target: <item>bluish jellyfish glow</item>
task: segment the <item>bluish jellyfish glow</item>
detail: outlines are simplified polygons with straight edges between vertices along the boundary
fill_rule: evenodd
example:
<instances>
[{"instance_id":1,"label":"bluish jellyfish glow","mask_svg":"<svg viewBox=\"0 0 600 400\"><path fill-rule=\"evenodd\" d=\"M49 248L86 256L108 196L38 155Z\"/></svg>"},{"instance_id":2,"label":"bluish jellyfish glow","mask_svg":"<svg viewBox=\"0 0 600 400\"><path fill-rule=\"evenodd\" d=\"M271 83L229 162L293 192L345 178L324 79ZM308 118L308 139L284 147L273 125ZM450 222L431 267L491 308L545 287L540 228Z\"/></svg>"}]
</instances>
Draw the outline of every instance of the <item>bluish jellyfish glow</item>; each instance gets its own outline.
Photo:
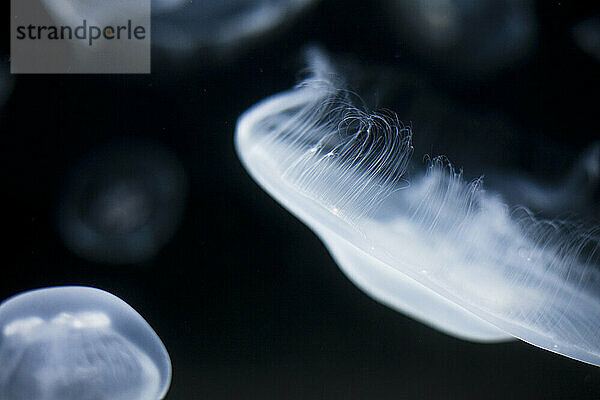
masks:
<instances>
[{"instance_id":1,"label":"bluish jellyfish glow","mask_svg":"<svg viewBox=\"0 0 600 400\"><path fill-rule=\"evenodd\" d=\"M532 0L387 0L391 26L401 35L402 43L406 43L413 51L428 61L446 67L453 68L456 72L470 76L486 76L497 72L508 65L513 64L526 56L535 39L537 27Z\"/></svg>"},{"instance_id":2,"label":"bluish jellyfish glow","mask_svg":"<svg viewBox=\"0 0 600 400\"><path fill-rule=\"evenodd\" d=\"M340 81L328 59L317 51L311 55L311 75L296 87L261 101L243 114L237 124L235 142L238 155L253 178L278 201L312 229L321 239L346 275L374 298L431 326L458 337L477 341L492 342L518 338L539 347L585 362L600 365L600 274L597 256L597 233L565 221L546 221L535 218L528 209L509 207L500 194L484 191L481 180L466 182L445 158L432 158L424 171L419 171L420 162L411 162L412 134L393 114L373 114L353 107L347 91L340 88Z\"/></svg>"},{"instance_id":3,"label":"bluish jellyfish glow","mask_svg":"<svg viewBox=\"0 0 600 400\"><path fill-rule=\"evenodd\" d=\"M241 43L260 36L295 16L316 0L151 0L152 18L152 42L159 47L168 50L175 55L186 55L197 50L216 50L220 52L233 50ZM150 11L146 5L136 0L107 0L103 1L79 0L40 0L56 22L77 26L82 24L83 19L87 20L89 25L104 26L124 22L148 15Z\"/></svg>"},{"instance_id":4,"label":"bluish jellyfish glow","mask_svg":"<svg viewBox=\"0 0 600 400\"><path fill-rule=\"evenodd\" d=\"M585 20L574 26L572 34L575 41L581 50L593 57L596 61L600 62L600 14Z\"/></svg>"},{"instance_id":5,"label":"bluish jellyfish glow","mask_svg":"<svg viewBox=\"0 0 600 400\"><path fill-rule=\"evenodd\" d=\"M138 263L153 257L169 240L178 228L182 218L187 195L187 179L184 169L174 154L158 144L132 139L113 143L92 154L79 165L67 180L59 205L57 222L59 231L67 247L82 257L98 262L111 263Z\"/></svg>"},{"instance_id":6,"label":"bluish jellyfish glow","mask_svg":"<svg viewBox=\"0 0 600 400\"><path fill-rule=\"evenodd\" d=\"M220 1L204 0L185 0L178 2L169 8L163 7L162 11L153 15L153 44L166 50L175 56L186 56L199 50L208 50L215 54L222 54L229 53L237 49L243 44L260 36L294 17L316 0L224 0ZM153 6L160 1L154 0Z\"/></svg>"},{"instance_id":7,"label":"bluish jellyfish glow","mask_svg":"<svg viewBox=\"0 0 600 400\"><path fill-rule=\"evenodd\" d=\"M56 22L63 24L68 24L74 27L82 24L85 18L88 26L93 25L102 27L110 25L116 22L125 22L126 25L128 19L136 20L137 17L148 15L150 10L137 0L109 0L100 2L89 0L40 0L48 12Z\"/></svg>"},{"instance_id":8,"label":"bluish jellyfish glow","mask_svg":"<svg viewBox=\"0 0 600 400\"><path fill-rule=\"evenodd\" d=\"M160 400L165 396L171 382L171 365L169 356L160 339L144 319L124 301L99 289L72 286L34 290L12 297L0 305L0 400Z\"/></svg>"}]
</instances>

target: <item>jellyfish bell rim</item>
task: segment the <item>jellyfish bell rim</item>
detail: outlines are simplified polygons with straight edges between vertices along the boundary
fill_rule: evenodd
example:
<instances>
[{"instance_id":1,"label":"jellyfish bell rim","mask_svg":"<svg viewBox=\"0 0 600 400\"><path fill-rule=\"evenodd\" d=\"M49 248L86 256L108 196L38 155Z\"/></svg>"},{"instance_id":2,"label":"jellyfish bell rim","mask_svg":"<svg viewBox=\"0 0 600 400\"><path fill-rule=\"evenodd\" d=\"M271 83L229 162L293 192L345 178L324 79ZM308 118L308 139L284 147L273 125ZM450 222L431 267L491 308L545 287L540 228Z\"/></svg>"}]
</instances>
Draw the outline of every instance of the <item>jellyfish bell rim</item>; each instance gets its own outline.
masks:
<instances>
[{"instance_id":1,"label":"jellyfish bell rim","mask_svg":"<svg viewBox=\"0 0 600 400\"><path fill-rule=\"evenodd\" d=\"M444 298L430 289L392 267L365 253L350 243L322 233L317 234L322 240L339 267L349 280L375 300L413 319L436 329L448 335L476 343L498 343L516 340L515 337L504 332L472 313ZM408 301L407 297L414 297L419 296L418 307ZM359 266L361 264L368 264L369 267ZM402 293L401 297L395 294Z\"/></svg>"},{"instance_id":2,"label":"jellyfish bell rim","mask_svg":"<svg viewBox=\"0 0 600 400\"><path fill-rule=\"evenodd\" d=\"M152 360L158 370L160 381L158 387L157 400L163 399L169 391L172 379L172 363L168 352L164 344L156 332L143 316L124 300L113 294L98 288L80 285L66 285L62 286L42 287L15 294L0 302L0 323L6 319L12 319L16 317L11 309L16 310L31 303L34 299L45 297L49 294L63 304L71 304L74 309L86 308L86 304L80 304L71 301L83 293L90 299L91 295L94 304L106 304L119 309L117 322L125 322L132 325L136 324L144 328L137 332L143 335L143 339L148 341L156 346L155 350L140 347L141 351ZM43 301L37 302L35 308L28 307L32 314L36 312L47 311L56 307L56 304L50 305ZM115 322L111 320L111 324Z\"/></svg>"},{"instance_id":3,"label":"jellyfish bell rim","mask_svg":"<svg viewBox=\"0 0 600 400\"><path fill-rule=\"evenodd\" d=\"M299 86L273 95L258 102L243 113L237 121L234 140L235 149L244 167L258 184L277 201L308 226L323 240L326 246L330 249L333 238L354 247L359 251L387 265L464 310L509 336L519 339L532 345L563 356L600 367L600 355L571 344L558 344L548 335L503 318L498 318L491 313L461 299L446 289L416 273L413 267L401 268L404 263L394 258L383 249L376 246L358 230L314 199L300 192L274 172L279 170L277 166L259 145L251 143L254 125L266 117L305 105L309 105L315 88ZM259 159L265 164L260 168L252 159ZM332 228L341 224L345 227L342 231Z\"/></svg>"}]
</instances>

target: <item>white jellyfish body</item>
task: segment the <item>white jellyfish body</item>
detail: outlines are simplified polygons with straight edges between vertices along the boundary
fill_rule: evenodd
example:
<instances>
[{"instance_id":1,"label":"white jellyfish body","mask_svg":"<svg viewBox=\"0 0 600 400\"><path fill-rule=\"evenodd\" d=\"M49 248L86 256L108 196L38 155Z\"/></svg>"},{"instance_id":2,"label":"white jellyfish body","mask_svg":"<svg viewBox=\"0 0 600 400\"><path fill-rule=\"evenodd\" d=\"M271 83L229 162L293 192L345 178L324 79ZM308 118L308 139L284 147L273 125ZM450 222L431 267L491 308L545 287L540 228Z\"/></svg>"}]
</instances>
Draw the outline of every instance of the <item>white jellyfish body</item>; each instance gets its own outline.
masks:
<instances>
[{"instance_id":1,"label":"white jellyfish body","mask_svg":"<svg viewBox=\"0 0 600 400\"><path fill-rule=\"evenodd\" d=\"M468 184L443 158L433 159L424 173L407 173L411 151L411 133L393 117L361 112L349 105L346 92L337 88L333 71L326 58L317 53L312 58L312 76L293 89L266 99L245 112L239 119L235 139L238 155L254 179L270 194L317 233L345 273L371 296L436 328L462 338L492 342L515 337L543 348L592 364L600 365L600 275L596 254L597 239L592 231L586 232L564 222L537 221L526 209L509 209L500 196L483 191L480 180Z\"/></svg>"},{"instance_id":2,"label":"white jellyfish body","mask_svg":"<svg viewBox=\"0 0 600 400\"><path fill-rule=\"evenodd\" d=\"M99 289L72 286L49 288L30 291L11 298L0 305L0 400L160 400L165 396L171 382L171 365L169 356L160 339L144 319L124 301Z\"/></svg>"},{"instance_id":3,"label":"white jellyfish body","mask_svg":"<svg viewBox=\"0 0 600 400\"><path fill-rule=\"evenodd\" d=\"M82 257L96 262L113 263L137 263L151 259L176 231L182 218L187 194L187 180L184 168L174 154L156 143L129 139L111 143L86 158L67 180L59 203L57 223L60 234L67 247Z\"/></svg>"}]
</instances>

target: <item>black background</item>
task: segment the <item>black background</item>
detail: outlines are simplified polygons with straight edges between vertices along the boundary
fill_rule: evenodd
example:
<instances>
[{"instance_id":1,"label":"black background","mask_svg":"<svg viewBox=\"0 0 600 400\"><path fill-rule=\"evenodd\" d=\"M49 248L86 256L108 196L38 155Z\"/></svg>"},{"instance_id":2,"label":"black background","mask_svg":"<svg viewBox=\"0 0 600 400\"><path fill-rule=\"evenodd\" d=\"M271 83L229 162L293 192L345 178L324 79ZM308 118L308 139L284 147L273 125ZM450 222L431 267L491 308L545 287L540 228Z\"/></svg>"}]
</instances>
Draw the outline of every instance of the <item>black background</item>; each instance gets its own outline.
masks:
<instances>
[{"instance_id":1,"label":"black background","mask_svg":"<svg viewBox=\"0 0 600 400\"><path fill-rule=\"evenodd\" d=\"M393 68L408 63L426 72L436 88L467 108L477 110L501 110L525 131L564 150L564 157L547 168L557 169L570 163L574 155L597 136L599 65L574 45L569 32L575 22L600 10L596 7L546 1L538 3L541 37L530 59L490 81L456 84L443 71L413 60L390 35L373 3L324 1L278 33L227 61L211 63L205 56L178 65L156 54L152 76L17 76L14 91L0 115L3 216L3 259L0 280L0 298L38 287L77 284L102 288L124 299L149 321L170 351L175 375L167 399L366 399L406 398L411 399L549 398L600 399L600 369L553 354L518 341L495 345L470 343L440 333L373 301L342 274L316 236L259 188L241 167L233 148L233 134L238 115L260 99L293 85L302 66L298 56L306 43L320 43L333 53L351 54L365 62L384 63ZM190 193L185 217L178 232L153 260L139 265L106 265L91 263L73 254L60 242L53 218L61 184L81 156L122 135L156 139L179 156L190 177ZM539 173L545 167L530 155L545 151L542 146L514 150L523 160L518 167ZM2 44L7 54L9 47L6 34ZM419 121L411 121L417 135Z\"/></svg>"}]
</instances>

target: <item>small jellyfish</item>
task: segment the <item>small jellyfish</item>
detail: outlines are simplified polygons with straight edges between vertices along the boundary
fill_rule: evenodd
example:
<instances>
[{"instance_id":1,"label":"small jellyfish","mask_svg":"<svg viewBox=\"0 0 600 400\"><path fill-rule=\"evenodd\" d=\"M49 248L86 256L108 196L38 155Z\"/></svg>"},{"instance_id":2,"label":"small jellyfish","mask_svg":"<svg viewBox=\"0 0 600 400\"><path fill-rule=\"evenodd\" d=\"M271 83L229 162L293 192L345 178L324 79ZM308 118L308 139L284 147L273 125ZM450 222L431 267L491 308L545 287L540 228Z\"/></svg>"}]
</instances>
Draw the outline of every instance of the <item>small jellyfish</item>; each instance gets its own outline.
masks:
<instances>
[{"instance_id":1,"label":"small jellyfish","mask_svg":"<svg viewBox=\"0 0 600 400\"><path fill-rule=\"evenodd\" d=\"M259 37L298 15L317 0L224 0L220 1L204 0L197 0L191 1L183 0L170 7L163 7L161 11L154 13L152 21L152 36L153 44L173 56L187 56L200 51L209 51L212 55L227 56L248 42ZM154 0L153 7L160 1Z\"/></svg>"},{"instance_id":2,"label":"small jellyfish","mask_svg":"<svg viewBox=\"0 0 600 400\"><path fill-rule=\"evenodd\" d=\"M430 159L424 171L412 159L412 131L401 124L395 115L372 113L353 107L348 90L340 89L335 67L321 52L313 51L311 55L311 75L295 88L263 100L245 112L238 120L235 138L236 150L243 164L253 178L278 201L305 223L320 237L338 264L351 280L377 300L447 333L472 341L495 342L517 338L542 348L588 363L600 365L600 278L597 231L566 221L549 221L538 219L526 207L508 207L501 195L484 190L481 178L467 183L443 156Z\"/></svg>"},{"instance_id":3,"label":"small jellyfish","mask_svg":"<svg viewBox=\"0 0 600 400\"><path fill-rule=\"evenodd\" d=\"M537 30L532 0L388 0L386 3L391 27L399 33L399 39L408 46L410 50L432 64L452 69L453 77L459 74L469 77L488 77L525 58L535 39Z\"/></svg>"},{"instance_id":4,"label":"small jellyfish","mask_svg":"<svg viewBox=\"0 0 600 400\"><path fill-rule=\"evenodd\" d=\"M0 304L0 400L161 400L166 395L171 381L171 362L163 343L149 325L133 308L117 297L101 290L87 287L68 286L33 290L13 297Z\"/></svg>"},{"instance_id":5,"label":"small jellyfish","mask_svg":"<svg viewBox=\"0 0 600 400\"><path fill-rule=\"evenodd\" d=\"M187 195L187 178L183 167L174 154L157 144L140 140L127 139L111 143L86 158L67 179L58 207L57 222L59 232L66 246L82 257L99 263L138 263L150 259L169 241L181 222Z\"/></svg>"}]
</instances>

